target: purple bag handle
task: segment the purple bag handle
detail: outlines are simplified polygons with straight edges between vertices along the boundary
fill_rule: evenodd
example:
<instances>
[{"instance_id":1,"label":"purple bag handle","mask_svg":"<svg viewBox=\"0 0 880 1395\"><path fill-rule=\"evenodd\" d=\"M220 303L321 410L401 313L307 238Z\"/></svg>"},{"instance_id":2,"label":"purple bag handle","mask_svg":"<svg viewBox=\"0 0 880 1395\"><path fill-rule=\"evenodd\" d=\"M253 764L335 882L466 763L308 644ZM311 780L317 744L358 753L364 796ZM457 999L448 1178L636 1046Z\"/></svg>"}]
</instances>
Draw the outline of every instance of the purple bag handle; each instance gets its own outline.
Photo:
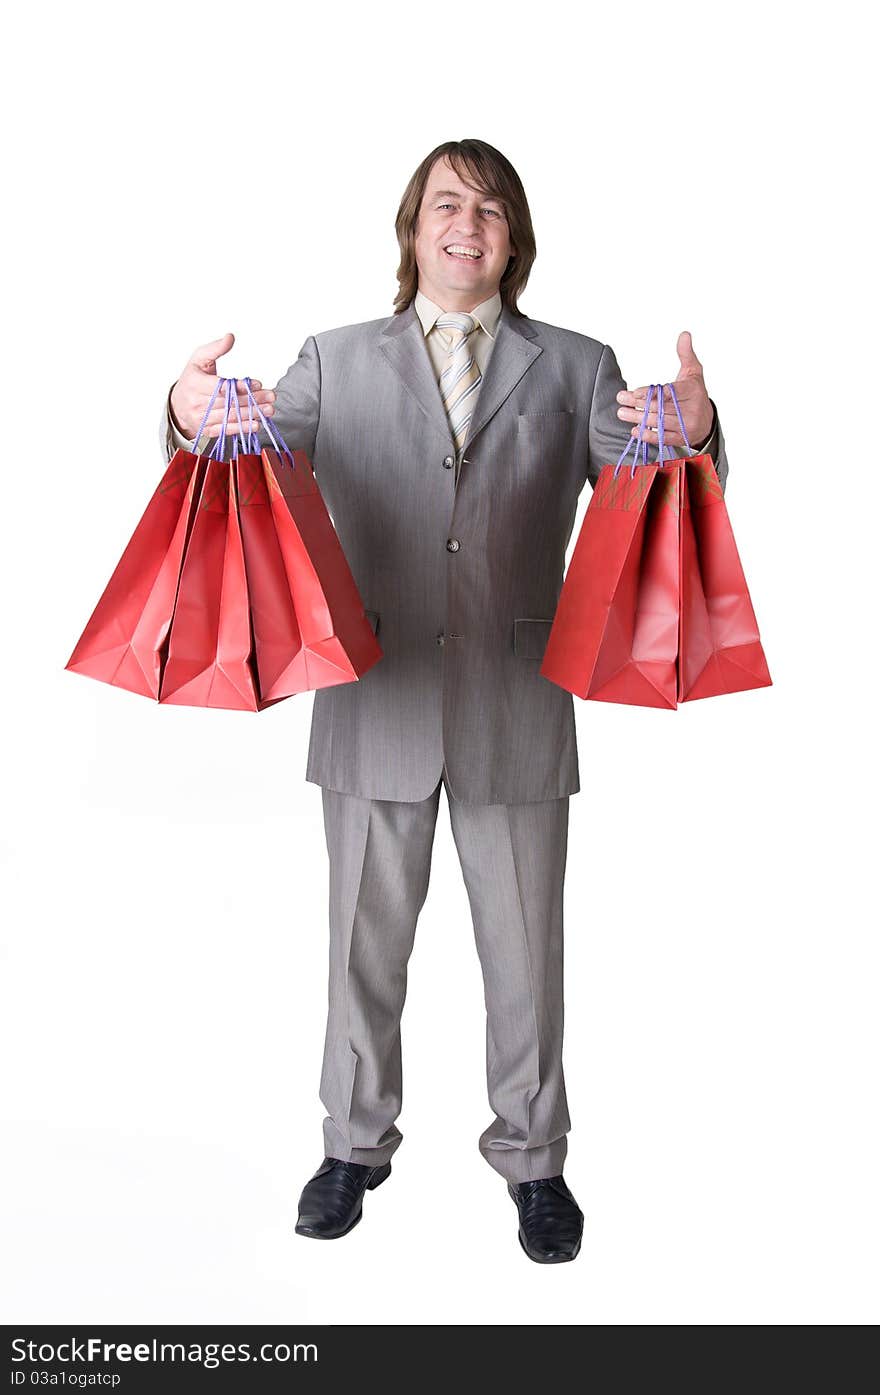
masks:
<instances>
[{"instance_id":1,"label":"purple bag handle","mask_svg":"<svg viewBox=\"0 0 880 1395\"><path fill-rule=\"evenodd\" d=\"M210 458L221 460L225 450L225 439L229 416L230 394L234 402L238 426L238 434L233 437L231 458L236 459L239 453L259 453L258 432L253 429L253 416L250 378L243 379L248 393L249 412L248 433L244 432L237 392L231 392L229 385L237 383L237 379L218 376L214 389L195 437L194 444L198 443L219 391L224 388L226 410L220 433L210 454ZM222 440L223 444L218 451L218 445Z\"/></svg>"},{"instance_id":2,"label":"purple bag handle","mask_svg":"<svg viewBox=\"0 0 880 1395\"><path fill-rule=\"evenodd\" d=\"M638 462L639 446L643 448L643 463L647 463L647 445L644 439L644 432L652 400L656 385L650 384L648 390L645 405L636 436L631 435L614 468L614 477L615 479L631 447L634 446L634 456L631 468L631 479L634 475Z\"/></svg>"},{"instance_id":3,"label":"purple bag handle","mask_svg":"<svg viewBox=\"0 0 880 1395\"><path fill-rule=\"evenodd\" d=\"M279 429L273 427L260 408L253 395L250 385L250 378L244 379L249 403L259 418L279 454L288 456L292 468L294 463L293 453L289 450Z\"/></svg>"},{"instance_id":4,"label":"purple bag handle","mask_svg":"<svg viewBox=\"0 0 880 1395\"><path fill-rule=\"evenodd\" d=\"M219 431L209 455L209 460L221 460L223 455L225 446L225 438L226 420L228 416L229 401L228 392L228 381L225 377L219 380L224 396L225 413Z\"/></svg>"},{"instance_id":5,"label":"purple bag handle","mask_svg":"<svg viewBox=\"0 0 880 1395\"><path fill-rule=\"evenodd\" d=\"M615 478L634 441L635 445L634 457L631 468L631 478L634 474L638 460L639 446L642 446L643 463L647 463L647 444L644 439L644 432L654 392L657 391L658 427L658 452L657 463L664 464L664 450L669 449L671 459L677 458L673 446L664 441L664 422L663 405L665 388L669 388L688 458L693 453L687 434L674 385L670 383L663 385L649 385L645 406L636 437L630 438L615 467L614 476Z\"/></svg>"},{"instance_id":6,"label":"purple bag handle","mask_svg":"<svg viewBox=\"0 0 880 1395\"><path fill-rule=\"evenodd\" d=\"M238 423L238 434L233 437L231 457L233 461L237 460L239 453L247 453L248 442L245 437L237 392L233 390L232 394ZM233 385L233 389L238 380L232 379L230 381ZM241 443L241 447L239 449L239 439Z\"/></svg>"},{"instance_id":7,"label":"purple bag handle","mask_svg":"<svg viewBox=\"0 0 880 1395\"><path fill-rule=\"evenodd\" d=\"M234 393L230 394L230 385L236 380L225 378L220 381L224 384L225 410L220 432L213 448L209 455L209 459L220 461L224 459L227 428L229 416L230 400L230 395L238 397Z\"/></svg>"},{"instance_id":8,"label":"purple bag handle","mask_svg":"<svg viewBox=\"0 0 880 1395\"><path fill-rule=\"evenodd\" d=\"M253 400L251 386L251 380L249 377L241 380L245 385L248 396L248 428L246 433L244 430L237 392L234 397L235 408L238 424L238 434L233 437L232 453L231 458L236 461L240 453L260 455L259 432L254 429Z\"/></svg>"},{"instance_id":9,"label":"purple bag handle","mask_svg":"<svg viewBox=\"0 0 880 1395\"><path fill-rule=\"evenodd\" d=\"M673 383L667 384L670 391L678 420L680 429L686 449L686 454L689 458L693 453L687 434Z\"/></svg>"},{"instance_id":10,"label":"purple bag handle","mask_svg":"<svg viewBox=\"0 0 880 1395\"><path fill-rule=\"evenodd\" d=\"M259 434L258 429L255 429L254 424L253 404L251 394L251 381L250 377L243 378L248 394L248 420L247 443L247 452L253 454L260 455Z\"/></svg>"},{"instance_id":11,"label":"purple bag handle","mask_svg":"<svg viewBox=\"0 0 880 1395\"><path fill-rule=\"evenodd\" d=\"M658 432L658 463L663 464L664 433L663 394L668 387L674 405L685 447L687 458L693 454L687 435L674 386L671 382L659 387ZM671 459L680 458L672 445L666 445Z\"/></svg>"},{"instance_id":12,"label":"purple bag handle","mask_svg":"<svg viewBox=\"0 0 880 1395\"><path fill-rule=\"evenodd\" d=\"M247 396L248 416L247 445L248 453L259 455L261 451L259 439L259 427L255 424L254 413L255 402L252 389L252 381L251 377L244 377L243 381Z\"/></svg>"},{"instance_id":13,"label":"purple bag handle","mask_svg":"<svg viewBox=\"0 0 880 1395\"><path fill-rule=\"evenodd\" d=\"M194 439L194 446L197 446L208 417L224 380L218 376L215 387L206 409L201 423Z\"/></svg>"}]
</instances>

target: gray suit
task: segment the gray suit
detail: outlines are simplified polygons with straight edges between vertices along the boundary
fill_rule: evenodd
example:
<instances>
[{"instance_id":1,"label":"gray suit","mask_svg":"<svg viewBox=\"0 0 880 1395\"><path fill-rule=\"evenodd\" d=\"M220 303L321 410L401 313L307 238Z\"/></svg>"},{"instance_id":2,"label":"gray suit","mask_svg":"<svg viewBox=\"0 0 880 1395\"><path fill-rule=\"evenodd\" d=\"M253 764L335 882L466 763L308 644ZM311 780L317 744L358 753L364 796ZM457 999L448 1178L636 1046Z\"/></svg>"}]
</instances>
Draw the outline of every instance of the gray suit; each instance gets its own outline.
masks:
<instances>
[{"instance_id":1,"label":"gray suit","mask_svg":"<svg viewBox=\"0 0 880 1395\"><path fill-rule=\"evenodd\" d=\"M488 1162L514 1181L560 1172L569 1124L562 1075L562 896L569 796L580 788L572 696L538 674L555 611L580 492L624 448L630 427L617 418L616 393L625 386L612 348L582 334L502 311L457 478L453 439L418 318L412 304L402 314L310 336L276 388L275 419L289 447L306 449L385 656L360 681L316 692L306 778L322 786L331 876L331 993L321 1095L326 1105L325 1151L376 1165L390 1157L402 1138L394 1123L401 1101L399 1030L412 937L425 894L440 785L445 784L484 974L489 1092L497 1116L479 1143ZM710 449L723 485L728 469L718 418Z\"/></svg>"}]
</instances>

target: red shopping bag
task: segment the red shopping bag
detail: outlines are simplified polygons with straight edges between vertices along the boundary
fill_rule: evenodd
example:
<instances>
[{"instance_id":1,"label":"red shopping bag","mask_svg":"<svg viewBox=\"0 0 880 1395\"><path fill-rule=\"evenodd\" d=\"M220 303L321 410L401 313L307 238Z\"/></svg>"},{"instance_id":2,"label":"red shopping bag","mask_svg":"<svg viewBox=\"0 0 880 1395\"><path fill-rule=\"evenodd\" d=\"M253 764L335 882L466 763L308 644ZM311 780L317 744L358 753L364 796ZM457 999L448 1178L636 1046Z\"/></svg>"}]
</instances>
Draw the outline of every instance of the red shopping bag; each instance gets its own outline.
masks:
<instances>
[{"instance_id":1,"label":"red shopping bag","mask_svg":"<svg viewBox=\"0 0 880 1395\"><path fill-rule=\"evenodd\" d=\"M249 380L245 380L249 402L277 447L264 447L260 460L262 480L252 454L241 458L241 514L261 690L265 698L277 698L357 680L384 655L364 611L363 603L305 451L290 451L277 428L268 422L251 393Z\"/></svg>"},{"instance_id":2,"label":"red shopping bag","mask_svg":"<svg viewBox=\"0 0 880 1395\"><path fill-rule=\"evenodd\" d=\"M675 708L677 696L677 666L680 599L678 556L680 498L682 485L681 470L644 463L631 475L629 470L615 474L614 464L603 467L591 498L562 589L539 673L581 698Z\"/></svg>"},{"instance_id":3,"label":"red shopping bag","mask_svg":"<svg viewBox=\"0 0 880 1395\"><path fill-rule=\"evenodd\" d=\"M717 474L708 455L686 461L686 489L683 502L681 556L682 599L679 701L686 701L772 685L752 603Z\"/></svg>"},{"instance_id":4,"label":"red shopping bag","mask_svg":"<svg viewBox=\"0 0 880 1395\"><path fill-rule=\"evenodd\" d=\"M249 450L235 459L236 487L254 646L254 655L261 693L268 695L301 649L301 638L284 562L281 544L274 522L261 453Z\"/></svg>"},{"instance_id":5,"label":"red shopping bag","mask_svg":"<svg viewBox=\"0 0 880 1395\"><path fill-rule=\"evenodd\" d=\"M245 379L249 400L278 448L260 451L258 433L243 428L233 379L219 379L196 436L198 442L220 387L225 385L226 407L221 431L209 457L178 450L66 667L169 703L257 711L295 693L357 679L383 656L305 453L291 452L260 410ZM230 461L223 460L231 400L235 403L239 427Z\"/></svg>"},{"instance_id":6,"label":"red shopping bag","mask_svg":"<svg viewBox=\"0 0 880 1395\"><path fill-rule=\"evenodd\" d=\"M165 648L175 604L180 572L204 475L207 458L183 449L176 451L165 472L68 661L64 668L158 700Z\"/></svg>"},{"instance_id":7,"label":"red shopping bag","mask_svg":"<svg viewBox=\"0 0 880 1395\"><path fill-rule=\"evenodd\" d=\"M233 461L212 458L208 460L181 574L160 692L160 701L169 704L256 711L262 706L254 667L249 598L236 493L236 476Z\"/></svg>"},{"instance_id":8,"label":"red shopping bag","mask_svg":"<svg viewBox=\"0 0 880 1395\"><path fill-rule=\"evenodd\" d=\"M636 464L654 389L651 384L636 442L633 466L620 473L629 444L616 464L604 466L597 481L564 583L540 670L541 674L582 698L674 709L680 701L770 684L770 679L717 475L710 456L686 457L660 463L664 447L661 414L658 462ZM683 435L687 439L674 388L669 385Z\"/></svg>"}]
</instances>

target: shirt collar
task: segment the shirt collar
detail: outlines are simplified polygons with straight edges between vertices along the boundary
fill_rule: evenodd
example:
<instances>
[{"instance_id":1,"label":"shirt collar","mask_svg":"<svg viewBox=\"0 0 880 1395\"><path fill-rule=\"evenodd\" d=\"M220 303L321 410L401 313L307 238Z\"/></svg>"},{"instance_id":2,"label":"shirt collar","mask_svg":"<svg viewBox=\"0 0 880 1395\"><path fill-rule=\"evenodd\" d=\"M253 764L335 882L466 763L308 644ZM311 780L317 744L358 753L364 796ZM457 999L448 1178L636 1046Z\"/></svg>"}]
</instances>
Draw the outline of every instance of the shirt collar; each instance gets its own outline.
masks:
<instances>
[{"instance_id":1,"label":"shirt collar","mask_svg":"<svg viewBox=\"0 0 880 1395\"><path fill-rule=\"evenodd\" d=\"M494 339L502 307L501 293L497 291L491 298L483 302L469 312L480 327L487 333L490 338ZM430 333L438 317L444 313L443 309L432 302L418 289L415 298L415 309L423 328L425 338Z\"/></svg>"}]
</instances>

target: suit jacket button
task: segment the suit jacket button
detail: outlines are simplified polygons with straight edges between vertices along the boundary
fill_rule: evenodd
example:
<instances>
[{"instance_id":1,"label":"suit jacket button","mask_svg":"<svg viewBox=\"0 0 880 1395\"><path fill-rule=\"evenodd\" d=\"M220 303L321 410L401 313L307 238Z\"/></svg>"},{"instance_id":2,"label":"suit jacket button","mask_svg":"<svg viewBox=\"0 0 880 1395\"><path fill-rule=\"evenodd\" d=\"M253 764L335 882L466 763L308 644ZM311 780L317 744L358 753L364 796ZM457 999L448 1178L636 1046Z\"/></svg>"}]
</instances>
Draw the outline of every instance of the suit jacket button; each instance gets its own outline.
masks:
<instances>
[{"instance_id":1,"label":"suit jacket button","mask_svg":"<svg viewBox=\"0 0 880 1395\"><path fill-rule=\"evenodd\" d=\"M449 469L453 468L454 462L454 456L446 456L442 462L444 468Z\"/></svg>"},{"instance_id":2,"label":"suit jacket button","mask_svg":"<svg viewBox=\"0 0 880 1395\"><path fill-rule=\"evenodd\" d=\"M452 538L447 540L446 547L449 552L457 552L460 548L461 545L459 539Z\"/></svg>"},{"instance_id":3,"label":"suit jacket button","mask_svg":"<svg viewBox=\"0 0 880 1395\"><path fill-rule=\"evenodd\" d=\"M445 637L443 633L441 633L436 636L436 643L442 646L445 642Z\"/></svg>"}]
</instances>

